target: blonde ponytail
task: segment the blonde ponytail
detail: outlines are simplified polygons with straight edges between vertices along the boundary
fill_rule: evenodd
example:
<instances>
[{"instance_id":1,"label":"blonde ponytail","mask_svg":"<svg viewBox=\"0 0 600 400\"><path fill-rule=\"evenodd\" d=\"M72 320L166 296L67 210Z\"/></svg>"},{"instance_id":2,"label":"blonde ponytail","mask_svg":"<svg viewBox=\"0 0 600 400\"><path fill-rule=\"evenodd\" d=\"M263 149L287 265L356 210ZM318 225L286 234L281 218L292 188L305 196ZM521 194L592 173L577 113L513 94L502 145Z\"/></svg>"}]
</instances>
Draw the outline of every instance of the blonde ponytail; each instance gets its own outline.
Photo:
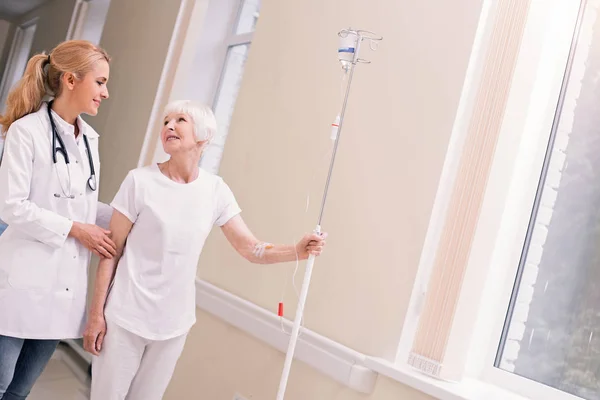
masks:
<instances>
[{"instance_id":1,"label":"blonde ponytail","mask_svg":"<svg viewBox=\"0 0 600 400\"><path fill-rule=\"evenodd\" d=\"M38 110L46 92L44 67L48 62L48 56L44 54L39 54L32 57L28 62L23 76L14 89L9 93L6 105L6 111L4 115L0 116L0 123L4 136L12 123L26 115Z\"/></svg>"},{"instance_id":2,"label":"blonde ponytail","mask_svg":"<svg viewBox=\"0 0 600 400\"><path fill-rule=\"evenodd\" d=\"M68 72L73 74L77 79L83 79L86 74L93 69L95 64L102 60L110 63L110 58L106 52L89 41L79 40L69 40L61 43L53 49L50 55L42 54L35 55L29 60L23 76L16 86L9 94L6 105L6 113L0 117L0 125L4 136L12 123L28 114L35 112L40 108L43 99L46 94L56 97L60 96L62 89L62 84L61 80L64 74Z\"/></svg>"}]
</instances>

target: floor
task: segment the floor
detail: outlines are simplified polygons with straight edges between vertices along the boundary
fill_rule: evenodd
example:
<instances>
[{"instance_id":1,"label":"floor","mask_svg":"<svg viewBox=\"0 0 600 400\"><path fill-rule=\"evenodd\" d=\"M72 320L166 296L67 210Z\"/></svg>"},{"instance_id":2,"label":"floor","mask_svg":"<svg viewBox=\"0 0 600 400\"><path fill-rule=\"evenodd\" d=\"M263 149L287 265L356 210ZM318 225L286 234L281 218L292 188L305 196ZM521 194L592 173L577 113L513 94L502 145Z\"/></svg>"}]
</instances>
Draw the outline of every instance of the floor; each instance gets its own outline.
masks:
<instances>
[{"instance_id":1,"label":"floor","mask_svg":"<svg viewBox=\"0 0 600 400\"><path fill-rule=\"evenodd\" d=\"M60 346L42 374L34 386L28 400L89 400L89 379L87 372L86 365L82 363L80 358L77 358L67 346Z\"/></svg>"}]
</instances>

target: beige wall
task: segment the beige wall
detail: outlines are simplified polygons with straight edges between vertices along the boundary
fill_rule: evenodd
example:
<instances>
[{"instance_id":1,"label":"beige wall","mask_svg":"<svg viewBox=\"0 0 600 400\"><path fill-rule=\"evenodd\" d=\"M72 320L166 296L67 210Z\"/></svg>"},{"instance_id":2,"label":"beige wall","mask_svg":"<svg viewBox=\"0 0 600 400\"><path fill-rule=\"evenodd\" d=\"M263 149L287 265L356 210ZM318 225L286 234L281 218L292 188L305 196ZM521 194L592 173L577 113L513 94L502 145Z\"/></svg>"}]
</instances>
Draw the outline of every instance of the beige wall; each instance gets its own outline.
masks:
<instances>
[{"instance_id":1,"label":"beige wall","mask_svg":"<svg viewBox=\"0 0 600 400\"><path fill-rule=\"evenodd\" d=\"M325 160L330 125L340 106L340 70L336 58L337 30L349 26L373 30L386 38L376 53L364 48L361 56L374 62L357 67L323 226L331 234L327 251L317 262L305 315L306 327L364 353L377 356L393 356L409 299L481 7L481 0L437 1L424 2L321 0L287 2L264 0L259 24L249 58L220 173L231 186L244 211L242 216L260 239L288 243L314 227L327 166ZM202 314L191 336L168 393L167 399L197 398L230 399L236 390L253 399L273 399L284 356L213 319ZM198 268L200 277L275 312L285 280L290 280L292 266L251 267L232 251L220 232L215 231L208 240ZM344 389L306 367L294 364L289 389L289 399L424 399L422 395L381 379L373 396L362 397ZM292 318L296 299L290 286L286 298L286 316ZM311 193L311 209L304 215L307 188Z\"/></svg>"},{"instance_id":2,"label":"beige wall","mask_svg":"<svg viewBox=\"0 0 600 400\"><path fill-rule=\"evenodd\" d=\"M284 359L284 355L214 317L198 310L198 322L188 337L185 350L179 362L176 373L165 396L165 400L231 400L236 392L251 400L268 400L275 399ZM297 362L293 366L291 379L287 389L286 400L430 400L434 398L383 377L378 378L376 389L372 395L364 395L343 386L323 376L307 365Z\"/></svg>"}]
</instances>

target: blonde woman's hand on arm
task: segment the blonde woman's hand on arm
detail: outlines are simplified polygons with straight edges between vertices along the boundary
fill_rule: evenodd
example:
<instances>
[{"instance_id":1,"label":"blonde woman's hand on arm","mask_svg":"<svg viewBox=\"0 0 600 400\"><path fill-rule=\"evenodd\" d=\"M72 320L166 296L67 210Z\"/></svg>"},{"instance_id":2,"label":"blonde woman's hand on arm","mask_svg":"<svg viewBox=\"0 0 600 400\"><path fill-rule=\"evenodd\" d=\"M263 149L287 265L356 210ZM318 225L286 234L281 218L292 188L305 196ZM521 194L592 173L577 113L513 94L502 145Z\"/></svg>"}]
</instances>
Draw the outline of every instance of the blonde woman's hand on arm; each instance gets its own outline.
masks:
<instances>
[{"instance_id":1,"label":"blonde woman's hand on arm","mask_svg":"<svg viewBox=\"0 0 600 400\"><path fill-rule=\"evenodd\" d=\"M102 258L113 258L117 253L116 244L111 238L111 231L103 229L99 226L92 224L86 224L77 222L73 222L72 227L69 233L69 236L73 237L79 241L84 246L98 256Z\"/></svg>"}]
</instances>

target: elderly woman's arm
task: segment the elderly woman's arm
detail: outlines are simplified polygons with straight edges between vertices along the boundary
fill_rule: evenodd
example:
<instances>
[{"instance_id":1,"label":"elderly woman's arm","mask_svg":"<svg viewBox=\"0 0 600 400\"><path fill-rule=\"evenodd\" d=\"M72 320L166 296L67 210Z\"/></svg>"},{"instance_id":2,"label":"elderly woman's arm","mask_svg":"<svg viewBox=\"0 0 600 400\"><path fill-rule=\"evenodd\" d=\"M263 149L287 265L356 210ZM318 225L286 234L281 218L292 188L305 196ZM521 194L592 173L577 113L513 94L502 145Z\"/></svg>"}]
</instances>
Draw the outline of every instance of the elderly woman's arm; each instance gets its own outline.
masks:
<instances>
[{"instance_id":1,"label":"elderly woman's arm","mask_svg":"<svg viewBox=\"0 0 600 400\"><path fill-rule=\"evenodd\" d=\"M133 223L124 215L120 212L115 210L110 221L110 228L113 240L117 248L117 254L113 259L102 258L99 264L96 275L95 287L86 329L84 333L84 349L94 355L98 355L102 347L102 343L106 332L106 325L104 317L104 310L110 285L113 281L116 269L124 248L126 240L131 230Z\"/></svg>"},{"instance_id":2,"label":"elderly woman's arm","mask_svg":"<svg viewBox=\"0 0 600 400\"><path fill-rule=\"evenodd\" d=\"M113 208L109 205L99 201L97 204L97 211L96 220L95 224L100 227L107 230L109 229L109 227L113 212Z\"/></svg>"},{"instance_id":3,"label":"elderly woman's arm","mask_svg":"<svg viewBox=\"0 0 600 400\"><path fill-rule=\"evenodd\" d=\"M307 259L310 254L317 256L321 254L327 234L323 234L319 235L315 233L307 234L295 245L278 245L259 241L252 233L245 223L239 213L222 226L222 230L227 239L239 254L252 263L267 264Z\"/></svg>"}]
</instances>

